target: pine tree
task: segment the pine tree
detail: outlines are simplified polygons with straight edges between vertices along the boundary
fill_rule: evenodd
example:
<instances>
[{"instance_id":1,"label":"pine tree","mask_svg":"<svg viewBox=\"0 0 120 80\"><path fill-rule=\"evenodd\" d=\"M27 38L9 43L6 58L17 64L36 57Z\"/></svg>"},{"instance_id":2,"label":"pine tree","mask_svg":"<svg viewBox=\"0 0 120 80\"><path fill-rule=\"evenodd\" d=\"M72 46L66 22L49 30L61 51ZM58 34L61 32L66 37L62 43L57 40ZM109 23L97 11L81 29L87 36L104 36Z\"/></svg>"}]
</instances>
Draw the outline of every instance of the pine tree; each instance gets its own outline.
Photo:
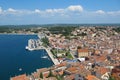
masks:
<instances>
[{"instance_id":1,"label":"pine tree","mask_svg":"<svg viewBox=\"0 0 120 80\"><path fill-rule=\"evenodd\" d=\"M54 76L51 70L50 69L48 77L53 77Z\"/></svg>"},{"instance_id":2,"label":"pine tree","mask_svg":"<svg viewBox=\"0 0 120 80\"><path fill-rule=\"evenodd\" d=\"M40 79L41 77L43 80L43 75L41 71L40 75Z\"/></svg>"}]
</instances>

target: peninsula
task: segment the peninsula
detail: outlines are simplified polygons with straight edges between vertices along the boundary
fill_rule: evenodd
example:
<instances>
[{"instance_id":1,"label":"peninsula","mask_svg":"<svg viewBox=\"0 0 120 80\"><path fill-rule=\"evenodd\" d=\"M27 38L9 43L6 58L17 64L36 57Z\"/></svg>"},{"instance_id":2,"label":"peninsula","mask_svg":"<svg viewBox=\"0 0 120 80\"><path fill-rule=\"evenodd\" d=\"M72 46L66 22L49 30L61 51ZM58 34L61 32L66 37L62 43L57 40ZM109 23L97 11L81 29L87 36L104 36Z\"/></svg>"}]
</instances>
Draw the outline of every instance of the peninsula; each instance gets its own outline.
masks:
<instances>
[{"instance_id":1,"label":"peninsula","mask_svg":"<svg viewBox=\"0 0 120 80\"><path fill-rule=\"evenodd\" d=\"M30 75L25 74L10 78L13 80L20 77L24 76L25 80L31 80L31 79L35 80L40 80L44 79L48 80L52 79L53 80L80 80L106 80L113 79L118 80L120 79L118 75L120 70L120 26L115 26L111 25L113 26L89 26L69 27L51 27L47 28L42 31L38 32L38 39L32 39L28 40L28 44L27 49L30 50L34 50L45 49L50 57L54 64L54 66L47 68L38 69Z\"/></svg>"}]
</instances>

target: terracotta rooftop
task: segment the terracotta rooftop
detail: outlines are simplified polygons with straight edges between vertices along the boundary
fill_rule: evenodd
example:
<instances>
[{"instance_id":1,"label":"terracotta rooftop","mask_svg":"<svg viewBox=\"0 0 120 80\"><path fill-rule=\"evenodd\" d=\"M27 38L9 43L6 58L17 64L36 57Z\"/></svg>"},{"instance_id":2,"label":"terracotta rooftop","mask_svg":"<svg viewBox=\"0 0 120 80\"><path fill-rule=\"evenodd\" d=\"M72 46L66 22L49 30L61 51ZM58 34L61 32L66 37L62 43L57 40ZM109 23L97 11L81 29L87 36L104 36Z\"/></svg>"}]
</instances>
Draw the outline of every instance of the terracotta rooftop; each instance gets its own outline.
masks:
<instances>
[{"instance_id":1,"label":"terracotta rooftop","mask_svg":"<svg viewBox=\"0 0 120 80\"><path fill-rule=\"evenodd\" d=\"M95 54L99 54L100 52L100 50L95 50Z\"/></svg>"},{"instance_id":2,"label":"terracotta rooftop","mask_svg":"<svg viewBox=\"0 0 120 80\"><path fill-rule=\"evenodd\" d=\"M66 66L67 63L65 62L63 62L57 65L55 66L59 67Z\"/></svg>"},{"instance_id":3,"label":"terracotta rooftop","mask_svg":"<svg viewBox=\"0 0 120 80\"><path fill-rule=\"evenodd\" d=\"M102 62L106 60L106 57L104 56L100 56L95 60L98 61Z\"/></svg>"},{"instance_id":4,"label":"terracotta rooftop","mask_svg":"<svg viewBox=\"0 0 120 80\"><path fill-rule=\"evenodd\" d=\"M73 75L68 75L70 76L66 76L65 79L66 80L74 80L75 76Z\"/></svg>"},{"instance_id":5,"label":"terracotta rooftop","mask_svg":"<svg viewBox=\"0 0 120 80\"><path fill-rule=\"evenodd\" d=\"M44 77L48 77L49 73L44 73L43 75Z\"/></svg>"},{"instance_id":6,"label":"terracotta rooftop","mask_svg":"<svg viewBox=\"0 0 120 80\"><path fill-rule=\"evenodd\" d=\"M27 74L22 74L24 75L21 75L11 78L11 80L28 80L27 76L25 75Z\"/></svg>"},{"instance_id":7,"label":"terracotta rooftop","mask_svg":"<svg viewBox=\"0 0 120 80\"><path fill-rule=\"evenodd\" d=\"M39 77L39 73L35 72L34 71L33 75L36 79L37 78Z\"/></svg>"},{"instance_id":8,"label":"terracotta rooftop","mask_svg":"<svg viewBox=\"0 0 120 80\"><path fill-rule=\"evenodd\" d=\"M63 75L64 71L62 70L58 72L59 75Z\"/></svg>"},{"instance_id":9,"label":"terracotta rooftop","mask_svg":"<svg viewBox=\"0 0 120 80\"><path fill-rule=\"evenodd\" d=\"M88 80L101 80L99 79L93 75L89 75L85 78Z\"/></svg>"},{"instance_id":10,"label":"terracotta rooftop","mask_svg":"<svg viewBox=\"0 0 120 80\"><path fill-rule=\"evenodd\" d=\"M103 67L99 67L97 71L98 72L101 74L106 74L104 73L109 72L109 69Z\"/></svg>"},{"instance_id":11,"label":"terracotta rooftop","mask_svg":"<svg viewBox=\"0 0 120 80\"><path fill-rule=\"evenodd\" d=\"M76 67L71 67L66 70L72 73L76 73L78 71Z\"/></svg>"},{"instance_id":12,"label":"terracotta rooftop","mask_svg":"<svg viewBox=\"0 0 120 80\"><path fill-rule=\"evenodd\" d=\"M42 69L37 69L38 72L44 72L48 70L48 68L40 68Z\"/></svg>"},{"instance_id":13,"label":"terracotta rooftop","mask_svg":"<svg viewBox=\"0 0 120 80\"><path fill-rule=\"evenodd\" d=\"M78 52L88 52L88 49L78 49Z\"/></svg>"}]
</instances>

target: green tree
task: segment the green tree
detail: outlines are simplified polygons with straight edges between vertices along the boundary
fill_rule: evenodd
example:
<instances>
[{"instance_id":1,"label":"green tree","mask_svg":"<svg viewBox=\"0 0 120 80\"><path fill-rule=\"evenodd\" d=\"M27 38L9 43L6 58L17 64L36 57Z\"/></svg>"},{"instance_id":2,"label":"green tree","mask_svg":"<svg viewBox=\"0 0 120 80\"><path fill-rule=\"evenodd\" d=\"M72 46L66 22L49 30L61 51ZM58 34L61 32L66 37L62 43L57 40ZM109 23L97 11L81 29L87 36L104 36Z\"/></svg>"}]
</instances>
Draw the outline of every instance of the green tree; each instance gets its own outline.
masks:
<instances>
[{"instance_id":1,"label":"green tree","mask_svg":"<svg viewBox=\"0 0 120 80\"><path fill-rule=\"evenodd\" d=\"M81 49L81 46L78 46L77 49Z\"/></svg>"},{"instance_id":2,"label":"green tree","mask_svg":"<svg viewBox=\"0 0 120 80\"><path fill-rule=\"evenodd\" d=\"M116 27L118 28L113 28L113 30L119 33L120 31L120 27Z\"/></svg>"},{"instance_id":3,"label":"green tree","mask_svg":"<svg viewBox=\"0 0 120 80\"><path fill-rule=\"evenodd\" d=\"M52 70L50 70L49 73L48 77L54 77L53 72L52 74Z\"/></svg>"},{"instance_id":4,"label":"green tree","mask_svg":"<svg viewBox=\"0 0 120 80\"><path fill-rule=\"evenodd\" d=\"M70 52L66 52L65 57L66 55L66 58L70 59L74 59L73 58Z\"/></svg>"},{"instance_id":5,"label":"green tree","mask_svg":"<svg viewBox=\"0 0 120 80\"><path fill-rule=\"evenodd\" d=\"M40 75L40 79L41 77L43 80L43 75L41 71Z\"/></svg>"},{"instance_id":6,"label":"green tree","mask_svg":"<svg viewBox=\"0 0 120 80\"><path fill-rule=\"evenodd\" d=\"M43 46L47 47L49 45L49 41L47 37L43 38L40 40L43 42Z\"/></svg>"},{"instance_id":7,"label":"green tree","mask_svg":"<svg viewBox=\"0 0 120 80\"><path fill-rule=\"evenodd\" d=\"M57 80L63 80L63 76L61 75L62 76L58 75L56 77Z\"/></svg>"},{"instance_id":8,"label":"green tree","mask_svg":"<svg viewBox=\"0 0 120 80\"><path fill-rule=\"evenodd\" d=\"M115 80L111 75L109 79L110 80Z\"/></svg>"},{"instance_id":9,"label":"green tree","mask_svg":"<svg viewBox=\"0 0 120 80\"><path fill-rule=\"evenodd\" d=\"M69 54L69 52L65 52L67 53L64 55L68 56Z\"/></svg>"}]
</instances>

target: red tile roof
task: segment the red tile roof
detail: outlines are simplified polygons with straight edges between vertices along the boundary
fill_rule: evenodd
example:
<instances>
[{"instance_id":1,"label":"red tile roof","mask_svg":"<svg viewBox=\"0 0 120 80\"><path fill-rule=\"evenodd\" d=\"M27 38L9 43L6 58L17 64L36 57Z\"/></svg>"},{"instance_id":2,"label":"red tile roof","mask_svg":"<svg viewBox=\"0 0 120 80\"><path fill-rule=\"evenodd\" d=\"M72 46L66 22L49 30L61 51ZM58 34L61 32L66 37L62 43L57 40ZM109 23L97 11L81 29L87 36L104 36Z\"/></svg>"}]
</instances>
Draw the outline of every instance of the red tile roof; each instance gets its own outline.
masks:
<instances>
[{"instance_id":1,"label":"red tile roof","mask_svg":"<svg viewBox=\"0 0 120 80\"><path fill-rule=\"evenodd\" d=\"M22 74L24 75L21 75L11 78L11 80L28 80L27 76L25 75L27 74Z\"/></svg>"},{"instance_id":2,"label":"red tile roof","mask_svg":"<svg viewBox=\"0 0 120 80\"><path fill-rule=\"evenodd\" d=\"M98 72L101 74L106 74L104 73L109 72L109 69L103 67L99 67L97 71Z\"/></svg>"},{"instance_id":3,"label":"red tile roof","mask_svg":"<svg viewBox=\"0 0 120 80\"><path fill-rule=\"evenodd\" d=\"M68 64L65 62L63 62L57 65L55 66L59 67L66 66Z\"/></svg>"},{"instance_id":4,"label":"red tile roof","mask_svg":"<svg viewBox=\"0 0 120 80\"><path fill-rule=\"evenodd\" d=\"M102 62L106 60L106 57L105 56L101 56L97 58L96 61Z\"/></svg>"},{"instance_id":5,"label":"red tile roof","mask_svg":"<svg viewBox=\"0 0 120 80\"><path fill-rule=\"evenodd\" d=\"M76 67L71 67L66 70L72 73L76 73L78 71Z\"/></svg>"},{"instance_id":6,"label":"red tile roof","mask_svg":"<svg viewBox=\"0 0 120 80\"><path fill-rule=\"evenodd\" d=\"M78 49L78 53L83 52L88 52L88 49Z\"/></svg>"},{"instance_id":7,"label":"red tile roof","mask_svg":"<svg viewBox=\"0 0 120 80\"><path fill-rule=\"evenodd\" d=\"M88 80L101 80L99 79L94 76L94 75L89 75L85 78Z\"/></svg>"}]
</instances>

